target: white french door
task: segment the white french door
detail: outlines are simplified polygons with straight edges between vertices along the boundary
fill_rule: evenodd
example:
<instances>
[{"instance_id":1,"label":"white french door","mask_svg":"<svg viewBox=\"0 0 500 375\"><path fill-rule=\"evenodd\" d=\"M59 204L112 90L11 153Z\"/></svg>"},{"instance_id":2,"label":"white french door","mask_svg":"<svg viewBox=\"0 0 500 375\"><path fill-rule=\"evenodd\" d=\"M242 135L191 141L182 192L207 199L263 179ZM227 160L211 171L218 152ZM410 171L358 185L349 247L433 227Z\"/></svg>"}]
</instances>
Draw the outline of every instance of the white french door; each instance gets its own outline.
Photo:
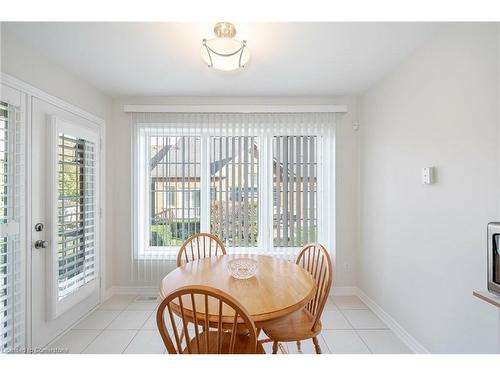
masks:
<instances>
[{"instance_id":1,"label":"white french door","mask_svg":"<svg viewBox=\"0 0 500 375\"><path fill-rule=\"evenodd\" d=\"M98 125L37 98L33 98L32 109L32 214L31 222L32 238L32 345L33 349L43 347L69 326L97 305L99 301L100 283L99 261L100 253L99 241L100 235L100 186L99 182L100 168L100 138Z\"/></svg>"}]
</instances>

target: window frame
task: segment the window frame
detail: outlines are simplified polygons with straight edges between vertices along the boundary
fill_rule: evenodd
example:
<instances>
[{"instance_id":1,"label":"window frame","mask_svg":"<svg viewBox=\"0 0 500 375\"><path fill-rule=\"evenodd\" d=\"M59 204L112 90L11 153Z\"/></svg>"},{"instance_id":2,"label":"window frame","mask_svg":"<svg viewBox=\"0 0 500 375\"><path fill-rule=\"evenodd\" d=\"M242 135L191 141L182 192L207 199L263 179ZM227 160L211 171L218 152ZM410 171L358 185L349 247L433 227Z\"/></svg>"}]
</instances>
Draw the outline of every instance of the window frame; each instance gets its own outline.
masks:
<instances>
[{"instance_id":1,"label":"window frame","mask_svg":"<svg viewBox=\"0 0 500 375\"><path fill-rule=\"evenodd\" d=\"M132 175L133 211L132 230L133 252L135 260L151 260L156 261L175 260L180 246L148 246L147 230L150 193L143 193L149 181L144 170L147 163L144 159L145 151L141 142L141 132L148 131L155 132L160 128L165 129L162 134L166 136L200 136L200 207L200 232L210 232L210 162L210 138L221 136L254 136L258 142L260 154L258 172L259 183L258 188L258 246L238 247L230 247L230 253L246 253L265 254L292 259L301 247L274 247L273 240L273 164L268 162L262 163L263 160L269 161L273 154L272 145L274 136L317 136L317 218L317 242L333 247L335 234L335 124L329 132L319 129L306 132L289 132L278 128L263 132L259 130L214 128L208 129L200 127L176 127L171 124L139 122L134 125L132 139Z\"/></svg>"}]
</instances>

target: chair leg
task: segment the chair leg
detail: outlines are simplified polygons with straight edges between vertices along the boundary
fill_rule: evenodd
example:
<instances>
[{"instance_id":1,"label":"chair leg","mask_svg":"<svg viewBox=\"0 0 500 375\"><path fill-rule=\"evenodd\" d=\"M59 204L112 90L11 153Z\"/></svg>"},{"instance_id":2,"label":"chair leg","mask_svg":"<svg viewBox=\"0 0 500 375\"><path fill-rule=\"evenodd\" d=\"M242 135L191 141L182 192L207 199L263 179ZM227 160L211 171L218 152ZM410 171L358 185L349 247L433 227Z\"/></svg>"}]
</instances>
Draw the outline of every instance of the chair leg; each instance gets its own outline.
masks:
<instances>
[{"instance_id":1,"label":"chair leg","mask_svg":"<svg viewBox=\"0 0 500 375\"><path fill-rule=\"evenodd\" d=\"M282 343L278 343L280 344L278 345L281 352L281 354L288 354L288 351L287 351Z\"/></svg>"},{"instance_id":2,"label":"chair leg","mask_svg":"<svg viewBox=\"0 0 500 375\"><path fill-rule=\"evenodd\" d=\"M277 354L278 348L278 341L274 341L273 344L272 350L272 354Z\"/></svg>"},{"instance_id":3,"label":"chair leg","mask_svg":"<svg viewBox=\"0 0 500 375\"><path fill-rule=\"evenodd\" d=\"M299 352L301 352L301 343L302 342L298 341L296 343L298 351Z\"/></svg>"},{"instance_id":4,"label":"chair leg","mask_svg":"<svg viewBox=\"0 0 500 375\"><path fill-rule=\"evenodd\" d=\"M316 338L318 337L314 337L312 338L315 348L316 354L321 354L321 350L318 339Z\"/></svg>"}]
</instances>

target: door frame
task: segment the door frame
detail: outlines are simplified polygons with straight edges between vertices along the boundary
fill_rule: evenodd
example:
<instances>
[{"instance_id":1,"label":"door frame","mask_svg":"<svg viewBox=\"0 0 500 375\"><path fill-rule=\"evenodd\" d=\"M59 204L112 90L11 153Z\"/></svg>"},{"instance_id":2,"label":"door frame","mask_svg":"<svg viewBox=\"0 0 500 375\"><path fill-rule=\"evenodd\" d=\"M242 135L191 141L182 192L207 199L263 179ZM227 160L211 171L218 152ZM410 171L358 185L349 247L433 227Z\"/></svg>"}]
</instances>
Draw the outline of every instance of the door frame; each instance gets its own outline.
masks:
<instances>
[{"instance_id":1,"label":"door frame","mask_svg":"<svg viewBox=\"0 0 500 375\"><path fill-rule=\"evenodd\" d=\"M32 275L32 230L33 224L31 214L31 205L27 204L32 193L31 182L32 170L31 165L32 125L32 99L37 98L71 113L95 124L99 131L100 174L99 183L100 195L99 200L98 217L100 221L101 230L99 242L100 254L99 260L100 264L99 269L99 302L101 303L106 296L106 292L109 287L106 283L106 256L107 252L106 243L106 198L105 181L106 171L105 126L107 121L61 99L47 93L23 81L13 77L0 71L0 84L7 86L19 91L24 95L25 107L26 111L25 118L25 184L26 202L25 206L26 224L26 246L25 250L26 258L26 312L25 317L26 347L29 351L32 345L32 293L31 289Z\"/></svg>"}]
</instances>

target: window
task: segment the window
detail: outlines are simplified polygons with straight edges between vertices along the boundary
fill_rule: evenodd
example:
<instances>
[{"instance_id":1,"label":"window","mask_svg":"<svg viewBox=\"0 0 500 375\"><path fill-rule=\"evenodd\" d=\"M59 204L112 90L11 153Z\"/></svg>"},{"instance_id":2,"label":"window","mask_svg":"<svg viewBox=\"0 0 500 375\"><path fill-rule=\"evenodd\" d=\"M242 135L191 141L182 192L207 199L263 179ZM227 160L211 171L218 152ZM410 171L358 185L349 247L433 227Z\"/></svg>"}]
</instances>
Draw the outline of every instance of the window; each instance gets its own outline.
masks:
<instances>
[{"instance_id":1,"label":"window","mask_svg":"<svg viewBox=\"0 0 500 375\"><path fill-rule=\"evenodd\" d=\"M210 163L210 185L211 189L210 210L210 231L229 246L235 247L246 246L258 246L258 146L257 137L249 136L227 137L210 137L211 154Z\"/></svg>"},{"instance_id":2,"label":"window","mask_svg":"<svg viewBox=\"0 0 500 375\"><path fill-rule=\"evenodd\" d=\"M149 162L148 181L147 185L151 187L151 215L149 219L149 230L146 234L149 238L150 247L157 247L180 246L186 238L200 231L200 172L201 168L200 159L200 137L180 136L162 136L153 134L145 136L143 140L147 148L147 158Z\"/></svg>"},{"instance_id":3,"label":"window","mask_svg":"<svg viewBox=\"0 0 500 375\"><path fill-rule=\"evenodd\" d=\"M167 113L158 116L146 115L147 121L136 120L135 147L135 236L134 257L140 259L174 260L181 244L191 235L201 232L209 232L217 236L231 253L267 253L293 259L300 247L311 242L322 241L326 246L332 237L333 213L334 183L330 182L334 172L333 118L327 114L314 117L307 114L294 114L251 116L218 114L213 116L206 114L196 115L184 114L171 117ZM303 125L302 120L315 125ZM324 162L328 163L328 168L322 168Z\"/></svg>"},{"instance_id":4,"label":"window","mask_svg":"<svg viewBox=\"0 0 500 375\"><path fill-rule=\"evenodd\" d=\"M273 227L274 231L273 240L274 247L287 246L294 247L317 241L317 177L317 136L278 136L273 138Z\"/></svg>"},{"instance_id":5,"label":"window","mask_svg":"<svg viewBox=\"0 0 500 375\"><path fill-rule=\"evenodd\" d=\"M163 197L165 204L168 209L173 209L176 207L177 201L177 196L176 191L172 189L167 187ZM155 207L155 205L152 206Z\"/></svg>"},{"instance_id":6,"label":"window","mask_svg":"<svg viewBox=\"0 0 500 375\"><path fill-rule=\"evenodd\" d=\"M96 201L95 168L95 143L61 133L58 136L58 200L57 205L58 215L57 228L58 268L58 301L74 292L80 287L96 278L96 249L95 226L96 216L95 207Z\"/></svg>"},{"instance_id":7,"label":"window","mask_svg":"<svg viewBox=\"0 0 500 375\"><path fill-rule=\"evenodd\" d=\"M187 207L191 207L196 211L198 211L199 211L200 207L200 190L195 190L193 191L189 191L184 194L184 206ZM198 216L199 216L199 212L198 212Z\"/></svg>"}]
</instances>

